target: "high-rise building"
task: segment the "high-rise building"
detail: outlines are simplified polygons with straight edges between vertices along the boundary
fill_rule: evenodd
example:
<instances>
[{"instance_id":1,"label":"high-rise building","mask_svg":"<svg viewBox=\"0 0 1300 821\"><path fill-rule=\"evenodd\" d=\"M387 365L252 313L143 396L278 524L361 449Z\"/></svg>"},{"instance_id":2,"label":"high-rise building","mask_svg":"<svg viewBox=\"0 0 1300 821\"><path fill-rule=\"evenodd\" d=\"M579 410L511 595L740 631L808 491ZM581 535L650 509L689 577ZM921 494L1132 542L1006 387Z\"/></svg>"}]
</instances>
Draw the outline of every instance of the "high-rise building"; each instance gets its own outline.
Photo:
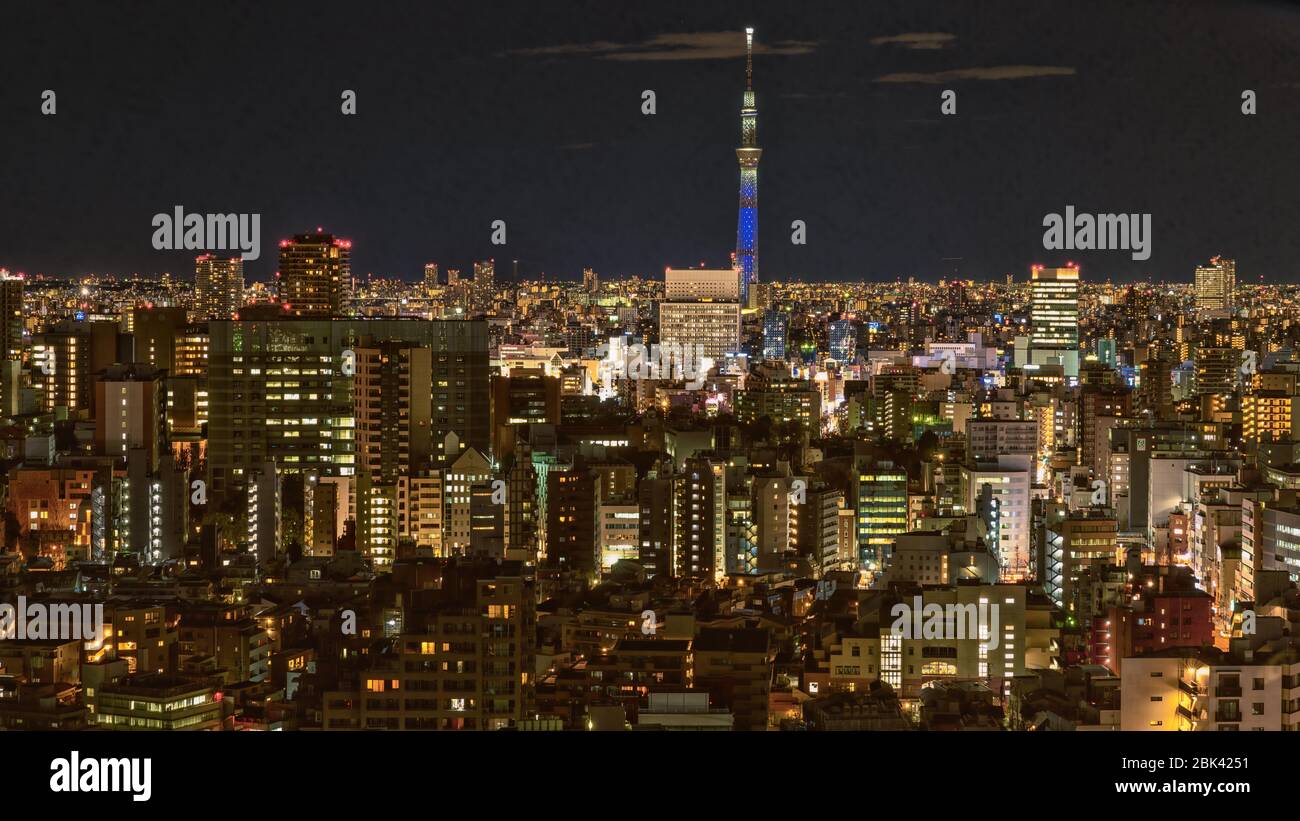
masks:
<instances>
[{"instance_id":1,"label":"high-rise building","mask_svg":"<svg viewBox=\"0 0 1300 821\"><path fill-rule=\"evenodd\" d=\"M906 471L890 462L874 462L867 460L859 463L854 471L853 488L854 507L857 513L857 551L859 569L877 571L888 568L896 536L907 531L908 490L908 477Z\"/></svg>"},{"instance_id":2,"label":"high-rise building","mask_svg":"<svg viewBox=\"0 0 1300 821\"><path fill-rule=\"evenodd\" d=\"M1078 294L1079 290L1079 268L1074 265L1062 268L1046 268L1035 265L1031 271L1031 327L1029 364L1034 366L1059 365L1065 377L1077 377L1079 372Z\"/></svg>"},{"instance_id":3,"label":"high-rise building","mask_svg":"<svg viewBox=\"0 0 1300 821\"><path fill-rule=\"evenodd\" d=\"M536 715L534 642L523 640L536 630L536 594L520 563L438 562L439 585L419 597L402 590L401 597L416 602L405 608L399 632L388 638L389 651L368 653L359 681L324 696L323 726L328 729L473 731L503 729ZM419 559L396 566L394 577L414 576L433 561Z\"/></svg>"},{"instance_id":4,"label":"high-rise building","mask_svg":"<svg viewBox=\"0 0 1300 821\"><path fill-rule=\"evenodd\" d=\"M701 355L720 362L726 354L740 350L741 281L736 270L668 269L665 274L665 300L659 304L660 338L662 345L700 346Z\"/></svg>"},{"instance_id":5,"label":"high-rise building","mask_svg":"<svg viewBox=\"0 0 1300 821\"><path fill-rule=\"evenodd\" d=\"M199 438L203 426L208 420L208 397L207 382L209 339L207 322L188 326L177 333L174 340L172 366L166 377L168 435L174 441L193 440Z\"/></svg>"},{"instance_id":6,"label":"high-rise building","mask_svg":"<svg viewBox=\"0 0 1300 821\"><path fill-rule=\"evenodd\" d=\"M675 482L670 475L649 475L640 481L637 494L640 508L638 523L638 559L649 576L671 577L675 571L675 552L677 524Z\"/></svg>"},{"instance_id":7,"label":"high-rise building","mask_svg":"<svg viewBox=\"0 0 1300 821\"><path fill-rule=\"evenodd\" d=\"M357 547L380 570L388 570L396 557L397 543L409 499L405 498L406 487L399 487L399 481L429 467L432 454L430 431L431 375L431 348L409 341L386 341L355 347L355 380L357 484L358 500Z\"/></svg>"},{"instance_id":8,"label":"high-rise building","mask_svg":"<svg viewBox=\"0 0 1300 821\"><path fill-rule=\"evenodd\" d=\"M442 546L445 556L468 555L472 549L474 501L475 488L491 481L493 474L489 460L475 449L471 448L448 460L450 464L443 472L443 525Z\"/></svg>"},{"instance_id":9,"label":"high-rise building","mask_svg":"<svg viewBox=\"0 0 1300 821\"><path fill-rule=\"evenodd\" d=\"M221 258L211 254L205 254L196 258L195 279L195 306L201 319L216 318L225 319L234 318L242 304L244 283L243 261L241 257Z\"/></svg>"},{"instance_id":10,"label":"high-rise building","mask_svg":"<svg viewBox=\"0 0 1300 821\"><path fill-rule=\"evenodd\" d=\"M546 563L550 568L588 578L595 578L599 574L601 563L596 528L596 514L599 494L593 472L582 466L568 470L550 471L547 476L547 498Z\"/></svg>"},{"instance_id":11,"label":"high-rise building","mask_svg":"<svg viewBox=\"0 0 1300 821\"><path fill-rule=\"evenodd\" d=\"M0 269L0 349L0 416L8 416L16 414L19 408L19 392L23 351L23 334L24 320L23 305L24 281L22 277L10 274L7 270Z\"/></svg>"},{"instance_id":12,"label":"high-rise building","mask_svg":"<svg viewBox=\"0 0 1300 821\"><path fill-rule=\"evenodd\" d=\"M703 457L687 458L682 472L677 478L675 511L679 518L675 527L679 544L675 552L678 565L674 574L679 577L719 579L725 575L726 529L726 496L725 463L719 460Z\"/></svg>"},{"instance_id":13,"label":"high-rise building","mask_svg":"<svg viewBox=\"0 0 1300 821\"><path fill-rule=\"evenodd\" d=\"M543 369L521 369L512 369L510 376L497 375L493 377L491 399L493 455L500 460L510 449L509 442L512 426L534 423L560 424L561 385L559 378L546 375Z\"/></svg>"},{"instance_id":14,"label":"high-rise building","mask_svg":"<svg viewBox=\"0 0 1300 821\"><path fill-rule=\"evenodd\" d=\"M964 507L968 513L980 513L988 528L987 541L1000 560L1004 580L1021 580L1028 574L1030 561L1030 544L1032 515L1030 501L1031 459L1025 456L1005 455L993 460L977 462L962 467L961 484Z\"/></svg>"},{"instance_id":15,"label":"high-rise building","mask_svg":"<svg viewBox=\"0 0 1300 821\"><path fill-rule=\"evenodd\" d=\"M757 241L758 215L758 166L762 151L757 144L757 109L753 84L753 62L752 58L753 28L746 28L746 88L743 98L741 114L742 137L741 146L736 151L740 169L739 209L736 250L736 264L741 273L740 304L747 304L750 287L758 278Z\"/></svg>"},{"instance_id":16,"label":"high-rise building","mask_svg":"<svg viewBox=\"0 0 1300 821\"><path fill-rule=\"evenodd\" d=\"M1235 260L1216 256L1210 260L1208 265L1198 266L1195 272L1195 286L1196 306L1198 311L1233 309L1236 284L1236 267Z\"/></svg>"},{"instance_id":17,"label":"high-rise building","mask_svg":"<svg viewBox=\"0 0 1300 821\"><path fill-rule=\"evenodd\" d=\"M246 319L239 321L215 320L210 323L211 336L209 381L210 409L208 462L211 490L217 493L244 485L247 471L271 458L285 472L315 471L320 477L351 476L356 474L354 382L357 359L355 347L391 340L414 343L431 349L429 445L436 463L457 455L469 446L486 452L489 440L488 345L486 324L477 321L282 319L264 321ZM449 441L455 452L444 452Z\"/></svg>"},{"instance_id":18,"label":"high-rise building","mask_svg":"<svg viewBox=\"0 0 1300 821\"><path fill-rule=\"evenodd\" d=\"M286 304L291 315L301 317L333 317L342 316L347 305L351 278L350 259L352 242L319 232L295 235L292 240L281 241L279 255L278 287L281 300Z\"/></svg>"},{"instance_id":19,"label":"high-rise building","mask_svg":"<svg viewBox=\"0 0 1300 821\"><path fill-rule=\"evenodd\" d=\"M91 362L92 340L88 323L64 321L32 337L31 372L32 385L37 390L43 410L49 411L59 407L66 407L71 411L89 409L93 406L92 383L93 366Z\"/></svg>"},{"instance_id":20,"label":"high-rise building","mask_svg":"<svg viewBox=\"0 0 1300 821\"><path fill-rule=\"evenodd\" d=\"M856 351L857 343L856 329L852 321L842 319L830 322L828 328L828 336L829 358L843 365L852 362Z\"/></svg>"},{"instance_id":21,"label":"high-rise building","mask_svg":"<svg viewBox=\"0 0 1300 821\"><path fill-rule=\"evenodd\" d=\"M117 365L97 375L95 383L95 442L98 453L125 461L135 450L142 450L149 473L155 471L166 448L164 373L148 365Z\"/></svg>"},{"instance_id":22,"label":"high-rise building","mask_svg":"<svg viewBox=\"0 0 1300 821\"><path fill-rule=\"evenodd\" d=\"M424 270L424 276L423 283L426 289L435 289L439 284L439 268L438 263L425 263Z\"/></svg>"},{"instance_id":23,"label":"high-rise building","mask_svg":"<svg viewBox=\"0 0 1300 821\"><path fill-rule=\"evenodd\" d=\"M24 279L20 276L11 274L6 270L0 268L0 345L4 346L2 352L4 360L14 360L21 359L23 348L23 337L24 315L23 311Z\"/></svg>"},{"instance_id":24,"label":"high-rise building","mask_svg":"<svg viewBox=\"0 0 1300 821\"><path fill-rule=\"evenodd\" d=\"M788 332L788 323L785 313L777 310L768 310L764 315L763 334L763 359L784 360L786 356L786 348Z\"/></svg>"}]
</instances>

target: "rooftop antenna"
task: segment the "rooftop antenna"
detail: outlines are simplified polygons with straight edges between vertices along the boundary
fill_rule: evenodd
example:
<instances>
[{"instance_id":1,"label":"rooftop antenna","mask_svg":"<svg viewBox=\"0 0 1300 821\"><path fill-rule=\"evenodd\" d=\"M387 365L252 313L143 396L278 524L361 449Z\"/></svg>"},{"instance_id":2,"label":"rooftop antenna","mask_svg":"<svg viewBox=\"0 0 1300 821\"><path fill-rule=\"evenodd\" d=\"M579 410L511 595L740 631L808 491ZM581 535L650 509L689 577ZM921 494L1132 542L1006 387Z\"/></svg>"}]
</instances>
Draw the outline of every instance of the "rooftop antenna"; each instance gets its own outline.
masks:
<instances>
[{"instance_id":1,"label":"rooftop antenna","mask_svg":"<svg viewBox=\"0 0 1300 821\"><path fill-rule=\"evenodd\" d=\"M753 36L754 30L752 26L745 29L746 35L746 48L747 52L746 67L746 72L747 90L752 92L752 75L753 71L752 56Z\"/></svg>"}]
</instances>

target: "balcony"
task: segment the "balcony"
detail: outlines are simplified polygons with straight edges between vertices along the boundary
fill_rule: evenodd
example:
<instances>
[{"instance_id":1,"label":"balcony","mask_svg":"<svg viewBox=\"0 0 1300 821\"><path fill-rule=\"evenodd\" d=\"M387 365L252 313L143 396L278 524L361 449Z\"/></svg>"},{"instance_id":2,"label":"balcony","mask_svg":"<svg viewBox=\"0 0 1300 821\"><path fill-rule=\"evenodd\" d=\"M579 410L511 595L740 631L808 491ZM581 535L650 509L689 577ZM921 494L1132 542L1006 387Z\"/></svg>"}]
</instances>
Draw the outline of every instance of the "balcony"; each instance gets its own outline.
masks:
<instances>
[{"instance_id":1,"label":"balcony","mask_svg":"<svg viewBox=\"0 0 1300 821\"><path fill-rule=\"evenodd\" d=\"M1219 685L1215 690L1215 696L1219 698L1239 698L1243 695L1240 685Z\"/></svg>"}]
</instances>

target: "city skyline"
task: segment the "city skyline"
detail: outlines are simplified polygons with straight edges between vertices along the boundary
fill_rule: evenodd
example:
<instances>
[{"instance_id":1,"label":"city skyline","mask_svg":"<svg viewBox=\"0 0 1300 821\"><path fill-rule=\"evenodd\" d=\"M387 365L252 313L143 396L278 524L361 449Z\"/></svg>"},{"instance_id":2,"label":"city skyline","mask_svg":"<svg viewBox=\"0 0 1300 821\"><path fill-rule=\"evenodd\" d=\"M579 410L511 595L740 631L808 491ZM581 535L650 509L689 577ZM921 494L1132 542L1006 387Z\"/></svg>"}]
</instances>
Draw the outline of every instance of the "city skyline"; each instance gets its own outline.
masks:
<instances>
[{"instance_id":1,"label":"city skyline","mask_svg":"<svg viewBox=\"0 0 1300 821\"><path fill-rule=\"evenodd\" d=\"M357 20L328 5L299 25L322 32L347 23L368 60L321 61L292 41L268 55L261 39L289 25L288 12L272 9L214 10L186 47L214 37L245 60L210 65L177 45L167 72L137 57L157 45L155 30L93 9L66 30L14 45L15 81L0 90L0 103L13 112L0 136L0 166L11 186L0 224L4 268L52 275L189 273L193 255L151 249L149 218L179 204L193 211L260 213L265 245L321 225L357 242L356 273L419 279L423 263L518 258L521 278L575 279L586 266L607 277L652 276L669 266L725 264L735 246L733 149L745 26L754 26L758 105L764 112L763 280L830 281L1021 277L1031 264L1081 263L1093 281L1184 280L1214 253L1237 258L1242 282L1295 281L1300 250L1289 193L1300 179L1286 159L1300 114L1300 64L1281 44L1300 27L1300 15L1279 6L1252 3L1231 16L1208 4L1094 7L1087 15L1062 4L1005 3L975 22L942 4L895 5L830 14L813 6L799 16L760 5L747 14L693 6L676 16L644 9L619 19L554 20L522 7L492 22L471 12L455 33L411 24L432 39L394 32L387 17ZM1070 205L1086 211L1151 214L1153 254L1142 262L1121 251L1042 251L1043 216ZM1045 4L1073 38L1068 52L1030 33ZM79 33L96 29L119 34L105 71L77 70L102 54ZM1117 29L1136 47L1178 41L1183 57L1163 62L1145 49L1106 46ZM275 263L267 253L246 266L248 281L268 281ZM1259 114L1243 116L1239 94L1248 87L1259 96ZM41 90L58 91L57 114L40 114ZM956 116L940 114L940 92L956 90ZM380 60L367 26L384 28L387 54ZM356 91L356 116L339 113L343 90ZM392 73L418 47L436 56ZM790 243L792 221L806 223L807 245ZM508 225L507 244L491 245L492 223ZM643 91L655 91L656 112L642 114ZM162 22L184 21L189 11L166 10ZM37 22L19 11L16 32Z\"/></svg>"}]
</instances>

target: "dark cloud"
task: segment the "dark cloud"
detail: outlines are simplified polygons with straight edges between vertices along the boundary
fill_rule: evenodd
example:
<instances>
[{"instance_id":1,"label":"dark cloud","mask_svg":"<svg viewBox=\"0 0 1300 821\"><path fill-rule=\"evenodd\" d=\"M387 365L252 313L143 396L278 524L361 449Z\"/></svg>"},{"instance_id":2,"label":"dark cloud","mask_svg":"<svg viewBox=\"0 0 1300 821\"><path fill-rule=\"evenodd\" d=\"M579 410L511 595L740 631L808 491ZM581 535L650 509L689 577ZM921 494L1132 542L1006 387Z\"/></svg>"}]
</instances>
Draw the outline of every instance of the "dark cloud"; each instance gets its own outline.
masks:
<instances>
[{"instance_id":1,"label":"dark cloud","mask_svg":"<svg viewBox=\"0 0 1300 821\"><path fill-rule=\"evenodd\" d=\"M873 45L898 45L911 50L941 50L947 48L955 42L956 36L950 33L936 32L914 32L874 38L869 42Z\"/></svg>"},{"instance_id":2,"label":"dark cloud","mask_svg":"<svg viewBox=\"0 0 1300 821\"><path fill-rule=\"evenodd\" d=\"M1077 73L1075 68L1062 66L1005 65L1000 66L953 69L934 72L905 72L893 73L874 78L876 83L911 83L934 84L970 80L990 81L1013 80L1042 77L1072 76Z\"/></svg>"},{"instance_id":3,"label":"dark cloud","mask_svg":"<svg viewBox=\"0 0 1300 821\"><path fill-rule=\"evenodd\" d=\"M589 56L607 60L626 61L677 61L734 59L743 57L745 53L744 36L736 31L661 34L637 44L623 44L605 41L520 49L507 52L512 56L522 57L537 56ZM817 47L817 42L788 40L771 43L755 43L754 55L798 55L811 53Z\"/></svg>"}]
</instances>

